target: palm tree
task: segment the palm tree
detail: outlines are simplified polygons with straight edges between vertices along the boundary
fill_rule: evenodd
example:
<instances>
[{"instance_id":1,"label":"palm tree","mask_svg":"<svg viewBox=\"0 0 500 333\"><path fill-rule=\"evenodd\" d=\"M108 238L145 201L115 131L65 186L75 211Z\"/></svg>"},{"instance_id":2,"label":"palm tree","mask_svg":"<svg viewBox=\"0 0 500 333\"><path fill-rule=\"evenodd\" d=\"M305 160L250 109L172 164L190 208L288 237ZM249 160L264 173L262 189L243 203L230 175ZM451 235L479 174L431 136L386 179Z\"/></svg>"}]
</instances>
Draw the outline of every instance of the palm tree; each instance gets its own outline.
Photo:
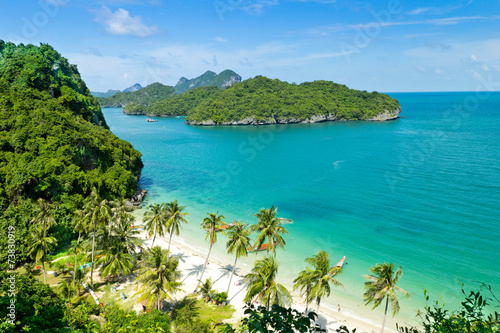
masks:
<instances>
[{"instance_id":1,"label":"palm tree","mask_svg":"<svg viewBox=\"0 0 500 333\"><path fill-rule=\"evenodd\" d=\"M328 297L331 293L330 282L335 286L339 286L343 287L343 284L334 278L334 276L341 273L342 271L340 267L330 267L329 254L325 251L319 251L317 255L305 259L306 263L311 264L314 268L312 275L312 280L314 285L311 291L313 297L316 301L317 305L317 309L318 313L321 300L324 296Z\"/></svg>"},{"instance_id":2,"label":"palm tree","mask_svg":"<svg viewBox=\"0 0 500 333\"><path fill-rule=\"evenodd\" d=\"M136 294L140 294L139 301L147 300L149 307L153 306L156 309L161 309L161 304L165 298L171 299L170 295L180 290L181 282L179 282L181 274L178 270L179 261L178 258L170 257L168 251L162 250L158 245L147 250L145 258L141 263L142 267L139 272L140 274L137 279L141 287Z\"/></svg>"},{"instance_id":3,"label":"palm tree","mask_svg":"<svg viewBox=\"0 0 500 333\"><path fill-rule=\"evenodd\" d=\"M122 212L114 215L112 229L112 238L123 245L123 252L133 255L139 250L139 251L143 249L142 242L140 238L140 229L132 227L135 220L131 214L127 212Z\"/></svg>"},{"instance_id":4,"label":"palm tree","mask_svg":"<svg viewBox=\"0 0 500 333\"><path fill-rule=\"evenodd\" d=\"M67 300L69 302L76 294L75 286L70 282L66 280L62 281L58 283L61 284L59 288L59 295L63 298Z\"/></svg>"},{"instance_id":5,"label":"palm tree","mask_svg":"<svg viewBox=\"0 0 500 333\"><path fill-rule=\"evenodd\" d=\"M225 232L220 228L223 224L223 219L226 218L222 215L223 214L219 215L217 210L217 213L207 213L209 217L205 217L201 225L203 229L207 230L207 234L205 239L209 238L210 244L209 251L206 259L204 265L199 281L201 281L204 274L213 244L217 242L217 232L221 231L223 233Z\"/></svg>"},{"instance_id":6,"label":"palm tree","mask_svg":"<svg viewBox=\"0 0 500 333\"><path fill-rule=\"evenodd\" d=\"M258 223L252 227L252 231L257 231L261 233L258 236L255 241L254 247L259 248L263 245L267 238L267 240L269 245L267 249L267 254L271 249L276 256L276 247L279 246L284 249L285 241L280 234L288 234L288 231L282 226L283 222L283 219L276 217L277 211L277 207L273 206L269 209L262 208L255 216L258 218Z\"/></svg>"},{"instance_id":7,"label":"palm tree","mask_svg":"<svg viewBox=\"0 0 500 333\"><path fill-rule=\"evenodd\" d=\"M163 208L165 204L159 204L155 203L150 205L144 215L143 220L146 224L145 227L148 233L149 237L153 236L153 240L151 246L153 246L157 234L160 236L164 236L166 218L165 213Z\"/></svg>"},{"instance_id":8,"label":"palm tree","mask_svg":"<svg viewBox=\"0 0 500 333\"><path fill-rule=\"evenodd\" d=\"M93 191L87 203L85 208L87 211L86 219L87 218L92 228L92 245L91 264L91 268L90 283L93 290L93 276L95 252L95 240L96 230L97 226L104 227L107 223L111 217L111 210L110 206L113 202L109 202L105 199L101 199L98 195L97 192Z\"/></svg>"},{"instance_id":9,"label":"palm tree","mask_svg":"<svg viewBox=\"0 0 500 333\"><path fill-rule=\"evenodd\" d=\"M272 305L276 304L282 306L291 303L291 295L285 287L275 281L277 276L279 263L275 256L268 256L260 260L256 261L255 265L251 272L245 276L245 281L248 282L247 293L244 299L245 302L250 302L254 299L260 298L262 303L266 304L267 310Z\"/></svg>"},{"instance_id":10,"label":"palm tree","mask_svg":"<svg viewBox=\"0 0 500 333\"><path fill-rule=\"evenodd\" d=\"M100 267L100 274L102 277L113 276L126 275L131 273L133 269L133 262L134 258L131 254L127 252L122 243L115 239L114 239L112 244L102 251L100 253L96 265Z\"/></svg>"},{"instance_id":11,"label":"palm tree","mask_svg":"<svg viewBox=\"0 0 500 333\"><path fill-rule=\"evenodd\" d=\"M47 260L47 253L51 245L56 245L56 240L54 237L46 235L46 229L44 229L42 225L41 225L32 229L31 234L27 237L27 241L30 245L29 246L29 253L30 255L34 254L35 262L39 261L42 263L42 267L44 274L44 282L46 285L46 276L45 265L44 265Z\"/></svg>"},{"instance_id":12,"label":"palm tree","mask_svg":"<svg viewBox=\"0 0 500 333\"><path fill-rule=\"evenodd\" d=\"M37 202L38 206L34 211L36 215L31 221L34 224L42 225L43 229L47 230L51 227L56 224L56 222L52 216L51 207L50 203L46 200L45 199L39 198Z\"/></svg>"},{"instance_id":13,"label":"palm tree","mask_svg":"<svg viewBox=\"0 0 500 333\"><path fill-rule=\"evenodd\" d=\"M76 210L73 218L74 224L74 230L79 233L78 234L78 238L76 244L73 245L72 248L71 252L75 254L74 271L73 280L75 279L77 267L77 258L78 254L82 251L80 243L82 234L88 227L87 213L83 210Z\"/></svg>"},{"instance_id":14,"label":"palm tree","mask_svg":"<svg viewBox=\"0 0 500 333\"><path fill-rule=\"evenodd\" d=\"M365 278L369 281L365 282L365 293L362 295L366 305L373 302L373 308L378 307L385 298L386 300L383 323L381 332L383 332L385 324L389 301L391 301L391 306L393 310L393 317L400 309L396 293L396 291L406 296L406 298L410 298L410 294L405 290L396 286L397 282L399 281L403 274L401 265L394 273L394 263L385 263L381 264L378 264L370 268L371 275L365 275Z\"/></svg>"},{"instance_id":15,"label":"palm tree","mask_svg":"<svg viewBox=\"0 0 500 333\"><path fill-rule=\"evenodd\" d=\"M181 223L188 223L184 217L190 214L183 211L186 206L179 206L177 200L175 200L166 204L164 209L166 215L168 219L166 223L166 227L167 231L170 235L168 250L170 253L170 247L173 234L179 235L179 231L181 227Z\"/></svg>"},{"instance_id":16,"label":"palm tree","mask_svg":"<svg viewBox=\"0 0 500 333\"><path fill-rule=\"evenodd\" d=\"M200 293L202 294L203 298L206 298L208 295L209 299L214 292L213 285L214 287L215 282L212 282L211 278L209 278L204 281L203 283L200 279L199 281L200 285Z\"/></svg>"},{"instance_id":17,"label":"palm tree","mask_svg":"<svg viewBox=\"0 0 500 333\"><path fill-rule=\"evenodd\" d=\"M314 285L315 275L314 276L315 271L310 269L311 268L307 268L300 272L298 277L294 281L294 287L293 285L294 290L300 289L300 293L301 297L304 297L306 304L305 313L308 314L309 305L314 299L313 289Z\"/></svg>"},{"instance_id":18,"label":"palm tree","mask_svg":"<svg viewBox=\"0 0 500 333\"><path fill-rule=\"evenodd\" d=\"M232 226L228 232L228 240L226 246L228 253L232 253L235 252L235 261L232 270L228 286L227 293L228 294L238 258L248 255L248 248L250 245L250 237L249 239L250 232L249 228L247 224L243 224L239 221L234 225Z\"/></svg>"}]
</instances>

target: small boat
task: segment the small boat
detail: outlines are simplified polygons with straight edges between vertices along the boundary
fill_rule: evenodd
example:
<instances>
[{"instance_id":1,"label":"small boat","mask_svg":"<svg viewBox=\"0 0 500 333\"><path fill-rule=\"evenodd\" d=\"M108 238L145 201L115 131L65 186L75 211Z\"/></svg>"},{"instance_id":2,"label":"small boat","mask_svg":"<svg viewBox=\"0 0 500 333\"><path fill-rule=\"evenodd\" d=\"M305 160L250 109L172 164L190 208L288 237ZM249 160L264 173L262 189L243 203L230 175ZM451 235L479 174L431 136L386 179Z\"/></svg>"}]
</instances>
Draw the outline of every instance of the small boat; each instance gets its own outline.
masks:
<instances>
[{"instance_id":1,"label":"small boat","mask_svg":"<svg viewBox=\"0 0 500 333\"><path fill-rule=\"evenodd\" d=\"M343 258L332 267L335 268L342 268L344 264L345 260L345 256L343 256Z\"/></svg>"},{"instance_id":2,"label":"small boat","mask_svg":"<svg viewBox=\"0 0 500 333\"><path fill-rule=\"evenodd\" d=\"M150 122L158 122L158 121L151 118L149 118L145 121Z\"/></svg>"},{"instance_id":3,"label":"small boat","mask_svg":"<svg viewBox=\"0 0 500 333\"><path fill-rule=\"evenodd\" d=\"M250 252L254 252L267 251L269 246L269 244L263 244L261 247L257 248L258 247L252 247L246 249Z\"/></svg>"}]
</instances>

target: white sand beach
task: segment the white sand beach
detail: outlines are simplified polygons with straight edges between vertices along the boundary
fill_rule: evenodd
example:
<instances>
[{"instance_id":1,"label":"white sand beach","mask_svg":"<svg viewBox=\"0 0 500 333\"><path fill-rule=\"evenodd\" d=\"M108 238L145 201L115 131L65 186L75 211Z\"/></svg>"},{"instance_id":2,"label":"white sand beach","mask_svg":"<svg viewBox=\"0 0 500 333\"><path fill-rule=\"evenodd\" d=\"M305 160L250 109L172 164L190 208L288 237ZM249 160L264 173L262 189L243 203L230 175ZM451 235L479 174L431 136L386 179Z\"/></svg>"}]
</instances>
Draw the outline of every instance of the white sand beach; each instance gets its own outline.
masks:
<instances>
[{"instance_id":1,"label":"white sand beach","mask_svg":"<svg viewBox=\"0 0 500 333\"><path fill-rule=\"evenodd\" d=\"M186 295L193 293L196 288L204 263L208 250L204 253L196 250L184 243L182 238L174 236L172 240L171 254L180 258L179 269L182 273L182 291L172 296L176 299L180 299ZM374 333L380 331L381 324L372 321L356 314L349 309L332 309L326 306L321 306L319 313L318 323L329 332L336 332L339 327L343 325L347 326L350 330L357 328L356 332L363 333ZM227 290L233 262L222 262L215 254L211 254L208 265L203 277L203 280L210 277L214 282L214 289L220 292ZM245 302L243 301L246 291L246 286L243 280L243 276L248 273L237 265L235 274L232 280L230 290L228 294L228 302L235 308L236 312L232 322L236 322L243 316ZM292 292L291 286L286 286L292 294L293 300L292 307L300 311L304 311L305 307L300 300L300 295L296 292ZM157 236L153 245L157 245L163 248L168 248L168 238L160 237ZM150 247L153 239L147 239L144 230L141 236L144 240L144 245ZM396 331L386 328L385 332L394 332ZM316 304L311 305L312 310L316 310ZM369 307L365 310L369 311Z\"/></svg>"}]
</instances>

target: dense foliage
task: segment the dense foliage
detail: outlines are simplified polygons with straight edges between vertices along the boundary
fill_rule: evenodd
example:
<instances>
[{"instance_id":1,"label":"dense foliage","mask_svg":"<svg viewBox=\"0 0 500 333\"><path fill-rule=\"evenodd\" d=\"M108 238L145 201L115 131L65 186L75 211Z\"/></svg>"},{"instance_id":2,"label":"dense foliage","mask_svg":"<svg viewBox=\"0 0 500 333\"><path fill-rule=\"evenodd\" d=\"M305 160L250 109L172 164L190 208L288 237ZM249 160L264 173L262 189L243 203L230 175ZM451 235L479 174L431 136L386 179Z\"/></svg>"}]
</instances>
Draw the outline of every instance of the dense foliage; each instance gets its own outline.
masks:
<instances>
[{"instance_id":1,"label":"dense foliage","mask_svg":"<svg viewBox=\"0 0 500 333\"><path fill-rule=\"evenodd\" d=\"M171 86L166 86L160 83L156 82L147 86L136 91L130 92L123 92L117 93L109 97L105 98L97 98L97 99L102 107L117 107L124 106L132 102L143 105L149 105L155 102L172 97L175 93L175 89Z\"/></svg>"},{"instance_id":2,"label":"dense foliage","mask_svg":"<svg viewBox=\"0 0 500 333\"><path fill-rule=\"evenodd\" d=\"M207 87L201 87L190 90L180 95L154 103L144 113L151 116L186 116L190 110L194 109L200 102L216 94L220 93L223 90L214 86L209 86ZM129 113L125 107L124 112Z\"/></svg>"},{"instance_id":3,"label":"dense foliage","mask_svg":"<svg viewBox=\"0 0 500 333\"><path fill-rule=\"evenodd\" d=\"M376 92L369 93L365 91L354 90L342 85L327 81L306 82L299 85L287 83L276 79L272 80L262 76L258 76L234 85L218 94L202 100L188 115L186 121L196 123L211 120L218 124L228 123L241 120L248 117L252 117L258 121L267 121L275 119L271 122L294 122L306 120L318 115L333 118L330 120L358 120L369 119L386 111L396 115L400 107L398 101L386 95Z\"/></svg>"},{"instance_id":4,"label":"dense foliage","mask_svg":"<svg viewBox=\"0 0 500 333\"><path fill-rule=\"evenodd\" d=\"M198 77L189 80L183 77L179 81L174 88L177 94L181 94L193 89L200 87L211 86L222 88L230 85L235 82L240 82L242 78L238 74L231 70L226 70L217 75L213 71L208 71Z\"/></svg>"},{"instance_id":5,"label":"dense foliage","mask_svg":"<svg viewBox=\"0 0 500 333\"><path fill-rule=\"evenodd\" d=\"M137 180L143 165L139 153L128 143L118 138L108 130L98 102L91 95L76 68L51 47L44 44L40 46L6 43L0 41L0 248L4 249L7 241L6 232L8 225L15 228L17 244L16 252L19 265L27 257L26 236L32 227L29 222L33 217L34 203L39 197L54 203L54 213L57 221L56 236L68 235L69 215L95 187L101 196L111 199L120 199L131 196L137 185ZM4 260L7 251L0 251L0 261Z\"/></svg>"}]
</instances>

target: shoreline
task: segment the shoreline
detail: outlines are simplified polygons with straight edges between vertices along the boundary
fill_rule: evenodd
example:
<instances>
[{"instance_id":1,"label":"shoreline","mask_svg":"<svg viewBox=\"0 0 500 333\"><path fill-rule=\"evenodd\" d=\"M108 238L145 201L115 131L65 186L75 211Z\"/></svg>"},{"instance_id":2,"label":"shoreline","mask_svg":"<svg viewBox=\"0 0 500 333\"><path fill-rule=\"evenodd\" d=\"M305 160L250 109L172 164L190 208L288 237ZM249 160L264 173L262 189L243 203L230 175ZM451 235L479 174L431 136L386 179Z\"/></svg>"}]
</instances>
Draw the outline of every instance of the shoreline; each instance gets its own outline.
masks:
<instances>
[{"instance_id":1,"label":"shoreline","mask_svg":"<svg viewBox=\"0 0 500 333\"><path fill-rule=\"evenodd\" d=\"M365 311L355 311L349 307L342 306L340 311L328 304L324 298L318 313L318 323L329 332L335 332L340 326L345 325L351 330L355 327L359 333L374 333L380 331L381 323L368 314L372 311L370 307L360 308ZM180 260L179 270L182 272L183 291L172 296L176 299L180 299L194 291L208 251L204 253L191 245L184 238L174 235L172 239L171 251L173 255L179 256ZM217 251L212 251L203 279L211 277L214 282L214 288L220 292L227 290L229 278L234 260L230 261L223 259ZM235 285L238 281L242 281L244 276L250 271L238 260L227 301L237 310L230 323L238 322L244 315L244 307L245 284L243 283L239 286ZM306 309L302 301L298 292L293 289L288 283L281 281L292 294L292 302L290 306L302 312ZM154 245L158 245L164 248L168 248L168 237L157 236ZM388 313L385 331L396 333L391 318ZM134 214L138 226L143 226L139 214ZM336 297L339 303L343 303L333 290L331 297ZM310 309L316 312L316 303L311 303ZM143 241L148 248L151 244L151 239ZM142 231L141 236L145 236L146 232Z\"/></svg>"}]
</instances>

